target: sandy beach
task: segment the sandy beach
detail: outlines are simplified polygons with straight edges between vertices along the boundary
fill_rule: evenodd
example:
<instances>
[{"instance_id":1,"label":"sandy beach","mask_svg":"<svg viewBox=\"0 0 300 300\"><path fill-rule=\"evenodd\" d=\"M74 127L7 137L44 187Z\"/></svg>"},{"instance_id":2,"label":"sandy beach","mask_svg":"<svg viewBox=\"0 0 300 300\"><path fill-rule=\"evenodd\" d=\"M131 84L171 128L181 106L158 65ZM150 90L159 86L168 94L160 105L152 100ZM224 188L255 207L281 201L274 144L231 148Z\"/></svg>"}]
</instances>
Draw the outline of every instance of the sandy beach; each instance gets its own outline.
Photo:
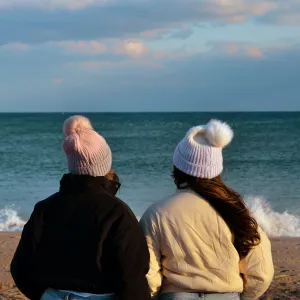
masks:
<instances>
[{"instance_id":1,"label":"sandy beach","mask_svg":"<svg viewBox=\"0 0 300 300\"><path fill-rule=\"evenodd\" d=\"M296 300L300 300L300 238L274 238L272 241L272 249L275 268L275 276L272 284L268 292L262 297L259 299L276 299L281 300L285 299ZM11 300L28 299L22 295L15 286L10 274L9 266L20 237L20 233L14 232L0 232L0 300Z\"/></svg>"}]
</instances>

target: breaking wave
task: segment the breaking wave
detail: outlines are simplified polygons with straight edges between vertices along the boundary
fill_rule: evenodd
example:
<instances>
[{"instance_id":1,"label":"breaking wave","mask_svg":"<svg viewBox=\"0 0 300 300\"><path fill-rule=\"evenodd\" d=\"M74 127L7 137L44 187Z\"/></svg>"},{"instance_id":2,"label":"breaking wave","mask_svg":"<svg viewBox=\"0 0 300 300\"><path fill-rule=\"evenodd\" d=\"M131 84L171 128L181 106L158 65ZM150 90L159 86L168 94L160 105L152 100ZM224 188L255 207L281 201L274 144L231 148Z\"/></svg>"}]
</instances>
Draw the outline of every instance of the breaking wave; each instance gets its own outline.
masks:
<instances>
[{"instance_id":1,"label":"breaking wave","mask_svg":"<svg viewBox=\"0 0 300 300\"><path fill-rule=\"evenodd\" d=\"M270 204L264 198L260 197L246 197L246 202L256 220L261 227L266 233L270 237L300 237L300 217L287 211L282 213L277 212L273 210ZM25 223L25 221L20 217L15 209L11 208L0 209L0 231L21 231Z\"/></svg>"}]
</instances>

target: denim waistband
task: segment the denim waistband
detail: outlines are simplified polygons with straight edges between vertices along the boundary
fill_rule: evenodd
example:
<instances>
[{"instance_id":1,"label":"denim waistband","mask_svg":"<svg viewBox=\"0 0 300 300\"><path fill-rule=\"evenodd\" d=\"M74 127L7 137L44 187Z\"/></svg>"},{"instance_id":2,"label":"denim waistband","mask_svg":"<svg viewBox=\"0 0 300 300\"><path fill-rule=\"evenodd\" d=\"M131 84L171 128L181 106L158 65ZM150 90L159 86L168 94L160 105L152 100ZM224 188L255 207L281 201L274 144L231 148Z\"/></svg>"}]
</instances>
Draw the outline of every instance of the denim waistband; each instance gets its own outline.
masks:
<instances>
[{"instance_id":1,"label":"denim waistband","mask_svg":"<svg viewBox=\"0 0 300 300\"><path fill-rule=\"evenodd\" d=\"M195 292L190 293L182 292L166 292L168 293L164 293L159 296L159 300L179 300L177 299L186 300L235 300L239 300L240 298L240 294L238 293L213 293L209 292L207 293L203 292L199 292L195 293Z\"/></svg>"},{"instance_id":2,"label":"denim waistband","mask_svg":"<svg viewBox=\"0 0 300 300\"><path fill-rule=\"evenodd\" d=\"M47 295L51 300L54 299L73 300L116 300L117 298L112 294L88 294L69 291L64 291L51 289L47 289L44 294L42 298L43 299L48 300ZM56 298L51 298L53 297L58 297Z\"/></svg>"}]
</instances>

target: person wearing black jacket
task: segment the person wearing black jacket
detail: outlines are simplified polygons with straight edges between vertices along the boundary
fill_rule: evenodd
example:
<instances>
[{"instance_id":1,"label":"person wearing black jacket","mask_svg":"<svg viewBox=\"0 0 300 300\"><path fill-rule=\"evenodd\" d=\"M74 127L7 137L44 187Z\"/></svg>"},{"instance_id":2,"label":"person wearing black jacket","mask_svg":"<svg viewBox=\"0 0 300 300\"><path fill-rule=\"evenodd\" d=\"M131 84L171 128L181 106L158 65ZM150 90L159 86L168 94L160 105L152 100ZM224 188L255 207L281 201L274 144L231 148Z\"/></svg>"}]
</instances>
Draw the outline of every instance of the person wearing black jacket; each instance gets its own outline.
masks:
<instances>
[{"instance_id":1,"label":"person wearing black jacket","mask_svg":"<svg viewBox=\"0 0 300 300\"><path fill-rule=\"evenodd\" d=\"M11 264L11 273L17 286L24 295L32 300L73 299L96 300L100 299L107 300L113 299L124 300L150 300L150 293L146 277L149 267L149 253L145 238L136 218L128 206L115 196L120 186L117 175L111 171L111 165L112 157L110 149L104 138L94 131L88 119L80 116L75 116L66 120L64 127L65 138L63 147L67 155L69 172L61 179L59 192L36 204L33 212L29 220L24 227L20 241Z\"/></svg>"}]
</instances>

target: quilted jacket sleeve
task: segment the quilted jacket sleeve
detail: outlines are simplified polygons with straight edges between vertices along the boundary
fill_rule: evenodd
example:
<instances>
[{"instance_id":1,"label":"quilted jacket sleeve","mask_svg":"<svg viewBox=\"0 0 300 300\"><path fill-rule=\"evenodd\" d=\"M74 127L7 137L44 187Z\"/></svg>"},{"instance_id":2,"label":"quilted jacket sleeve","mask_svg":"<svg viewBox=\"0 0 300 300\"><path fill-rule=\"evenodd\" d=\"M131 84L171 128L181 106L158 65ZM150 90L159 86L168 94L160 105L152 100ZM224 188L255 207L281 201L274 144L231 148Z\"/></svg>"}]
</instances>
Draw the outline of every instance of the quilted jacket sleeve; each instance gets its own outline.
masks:
<instances>
[{"instance_id":1,"label":"quilted jacket sleeve","mask_svg":"<svg viewBox=\"0 0 300 300\"><path fill-rule=\"evenodd\" d=\"M241 296L241 300L254 300L259 298L263 294L264 294L269 287L272 281L274 274L274 268L272 259L271 248L271 244L268 238L264 232L260 228L259 230L261 238L261 243L250 252L240 263L240 271L244 278L244 291Z\"/></svg>"},{"instance_id":2,"label":"quilted jacket sleeve","mask_svg":"<svg viewBox=\"0 0 300 300\"><path fill-rule=\"evenodd\" d=\"M150 256L150 267L147 276L148 283L150 288L152 299L156 298L160 290L162 284L161 261L160 235L158 228L158 224L157 220L151 210L150 207L145 213L140 222L141 225L144 232L149 250Z\"/></svg>"}]
</instances>

